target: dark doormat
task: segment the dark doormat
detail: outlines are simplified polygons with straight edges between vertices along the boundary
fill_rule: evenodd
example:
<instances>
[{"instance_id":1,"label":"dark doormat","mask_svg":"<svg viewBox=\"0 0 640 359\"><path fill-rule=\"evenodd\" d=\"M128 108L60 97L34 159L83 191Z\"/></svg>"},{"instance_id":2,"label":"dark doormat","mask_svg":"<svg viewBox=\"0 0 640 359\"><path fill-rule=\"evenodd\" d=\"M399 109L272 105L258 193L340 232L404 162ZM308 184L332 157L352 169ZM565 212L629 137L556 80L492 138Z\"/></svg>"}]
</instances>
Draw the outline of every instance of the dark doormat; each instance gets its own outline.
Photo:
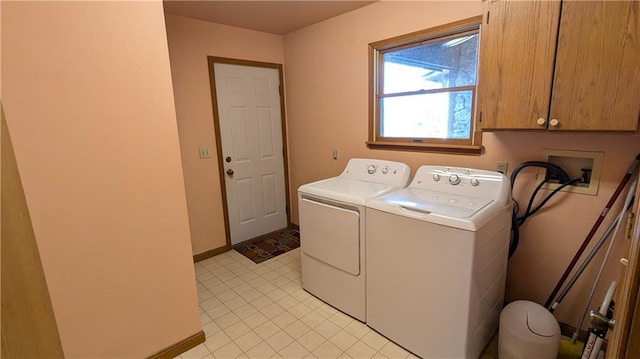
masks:
<instances>
[{"instance_id":1,"label":"dark doormat","mask_svg":"<svg viewBox=\"0 0 640 359\"><path fill-rule=\"evenodd\" d=\"M250 259L256 263L260 263L274 257L296 248L300 247L300 235L298 230L294 229L283 229L234 245L233 249Z\"/></svg>"}]
</instances>

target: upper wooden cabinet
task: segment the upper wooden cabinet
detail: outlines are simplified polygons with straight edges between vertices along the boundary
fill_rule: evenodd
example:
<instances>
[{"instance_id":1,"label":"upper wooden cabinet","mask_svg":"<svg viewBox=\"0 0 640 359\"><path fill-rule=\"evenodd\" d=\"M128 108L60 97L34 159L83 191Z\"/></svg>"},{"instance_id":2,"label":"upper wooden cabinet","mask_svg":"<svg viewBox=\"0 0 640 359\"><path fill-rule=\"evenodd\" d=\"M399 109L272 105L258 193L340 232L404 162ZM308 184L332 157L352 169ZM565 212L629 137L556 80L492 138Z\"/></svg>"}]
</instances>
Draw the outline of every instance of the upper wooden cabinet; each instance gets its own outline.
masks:
<instances>
[{"instance_id":1,"label":"upper wooden cabinet","mask_svg":"<svg viewBox=\"0 0 640 359\"><path fill-rule=\"evenodd\" d=\"M524 1L490 0L485 3L485 10L481 33L479 91L479 126L484 129L597 130L637 131L640 112L640 1Z\"/></svg>"}]
</instances>

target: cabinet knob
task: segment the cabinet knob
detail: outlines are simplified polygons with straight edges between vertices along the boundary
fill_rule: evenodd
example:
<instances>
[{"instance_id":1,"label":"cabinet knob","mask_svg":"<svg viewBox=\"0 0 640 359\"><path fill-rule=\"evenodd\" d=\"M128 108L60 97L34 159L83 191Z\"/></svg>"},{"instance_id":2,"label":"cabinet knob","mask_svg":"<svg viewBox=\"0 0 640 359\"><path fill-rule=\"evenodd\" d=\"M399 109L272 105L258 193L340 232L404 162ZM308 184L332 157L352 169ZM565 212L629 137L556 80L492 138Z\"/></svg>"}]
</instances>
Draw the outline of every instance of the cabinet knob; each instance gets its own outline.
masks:
<instances>
[{"instance_id":1,"label":"cabinet knob","mask_svg":"<svg viewBox=\"0 0 640 359\"><path fill-rule=\"evenodd\" d=\"M546 122L545 118L538 118L536 122L539 126L543 126L547 123Z\"/></svg>"},{"instance_id":2,"label":"cabinet knob","mask_svg":"<svg viewBox=\"0 0 640 359\"><path fill-rule=\"evenodd\" d=\"M559 121L556 119L551 119L549 122L550 126L555 127L557 127L559 125Z\"/></svg>"}]
</instances>

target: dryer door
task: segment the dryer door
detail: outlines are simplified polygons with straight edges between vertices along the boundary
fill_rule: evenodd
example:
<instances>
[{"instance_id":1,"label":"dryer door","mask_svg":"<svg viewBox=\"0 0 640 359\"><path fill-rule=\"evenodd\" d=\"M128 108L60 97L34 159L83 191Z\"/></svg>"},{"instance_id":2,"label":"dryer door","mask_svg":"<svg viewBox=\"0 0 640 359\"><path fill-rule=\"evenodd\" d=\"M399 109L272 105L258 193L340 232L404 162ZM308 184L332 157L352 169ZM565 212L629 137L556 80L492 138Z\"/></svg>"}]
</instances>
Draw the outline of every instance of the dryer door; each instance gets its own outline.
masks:
<instances>
[{"instance_id":1,"label":"dryer door","mask_svg":"<svg viewBox=\"0 0 640 359\"><path fill-rule=\"evenodd\" d=\"M299 211L301 239L301 248L304 253L336 268L356 276L360 274L360 259L359 255L360 237L360 212L356 209L342 207L338 204L333 205L317 201L310 198L301 198Z\"/></svg>"}]
</instances>

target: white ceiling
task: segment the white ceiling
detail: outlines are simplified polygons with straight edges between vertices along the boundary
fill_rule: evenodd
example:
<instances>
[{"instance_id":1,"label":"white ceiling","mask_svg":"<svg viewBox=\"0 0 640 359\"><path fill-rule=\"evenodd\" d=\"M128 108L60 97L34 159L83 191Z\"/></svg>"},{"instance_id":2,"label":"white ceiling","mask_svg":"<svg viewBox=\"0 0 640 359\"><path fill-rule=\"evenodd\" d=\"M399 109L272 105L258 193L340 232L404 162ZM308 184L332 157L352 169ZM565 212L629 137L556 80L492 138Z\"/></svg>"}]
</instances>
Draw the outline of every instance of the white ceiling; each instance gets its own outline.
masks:
<instances>
[{"instance_id":1,"label":"white ceiling","mask_svg":"<svg viewBox=\"0 0 640 359\"><path fill-rule=\"evenodd\" d=\"M268 0L256 1L235 0L229 1L205 0L201 1L177 0L164 0L164 7L167 14L182 16L243 28L264 32L283 35L370 4L376 1L309 0L305 1L290 0L286 1L272 1Z\"/></svg>"}]
</instances>

